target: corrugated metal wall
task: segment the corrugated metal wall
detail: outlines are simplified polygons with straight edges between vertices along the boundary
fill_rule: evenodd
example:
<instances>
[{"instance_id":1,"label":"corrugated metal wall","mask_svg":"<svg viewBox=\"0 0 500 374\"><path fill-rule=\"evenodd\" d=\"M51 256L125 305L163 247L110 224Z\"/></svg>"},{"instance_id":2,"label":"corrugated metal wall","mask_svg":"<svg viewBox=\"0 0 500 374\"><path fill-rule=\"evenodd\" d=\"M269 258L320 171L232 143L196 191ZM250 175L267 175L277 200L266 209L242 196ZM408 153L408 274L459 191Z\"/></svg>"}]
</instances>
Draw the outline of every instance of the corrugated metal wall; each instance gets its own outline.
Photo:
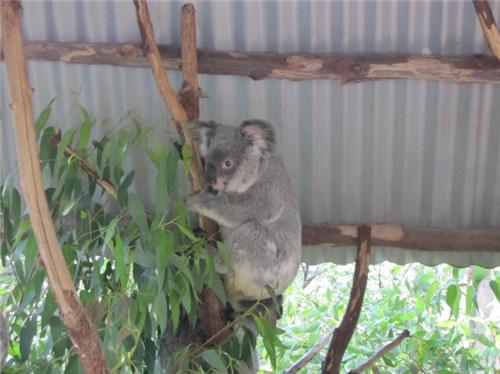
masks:
<instances>
[{"instance_id":1,"label":"corrugated metal wall","mask_svg":"<svg viewBox=\"0 0 500 374\"><path fill-rule=\"evenodd\" d=\"M201 103L202 118L236 124L250 117L264 118L275 124L278 130L283 158L297 188L303 223L336 222L399 222L412 225L462 228L496 226L500 225L500 172L499 87L487 84L454 84L410 80L374 82L343 86L334 81L295 82L276 80L254 82L248 78L200 75L200 87L211 96ZM465 55L489 53L471 1L194 1L197 12L198 44L200 48L221 50L328 53L399 52ZM39 113L54 97L61 128L78 125L78 110L70 111L77 103L101 118L121 118L131 111L158 129L160 135L166 139L169 128L163 125L169 119L149 70L103 66L68 65L61 63L31 61L29 65L35 113ZM130 1L24 1L24 31L26 40L102 42L140 42L134 7ZM150 1L149 7L159 44L180 44L180 2ZM7 78L3 62L0 66L2 120L0 177L14 164ZM381 249L374 252L376 262L387 258L397 262L420 261L431 264L443 261L443 256L391 249ZM351 260L352 251L315 249L306 253L307 260L314 262L330 259L340 262ZM460 265L473 262L485 265L500 264L500 254L448 256L445 261ZM495 16L500 20L500 1L490 1ZM179 72L169 72L173 85L180 88Z\"/></svg>"}]
</instances>

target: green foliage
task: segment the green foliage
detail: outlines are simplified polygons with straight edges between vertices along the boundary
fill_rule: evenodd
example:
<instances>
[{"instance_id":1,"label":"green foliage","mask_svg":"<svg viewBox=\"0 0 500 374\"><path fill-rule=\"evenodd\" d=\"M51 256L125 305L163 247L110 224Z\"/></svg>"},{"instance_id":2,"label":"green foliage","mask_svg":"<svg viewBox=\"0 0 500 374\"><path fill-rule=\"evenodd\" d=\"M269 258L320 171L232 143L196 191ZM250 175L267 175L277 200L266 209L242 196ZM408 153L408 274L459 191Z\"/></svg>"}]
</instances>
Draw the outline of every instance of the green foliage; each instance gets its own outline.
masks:
<instances>
[{"instance_id":1,"label":"green foliage","mask_svg":"<svg viewBox=\"0 0 500 374\"><path fill-rule=\"evenodd\" d=\"M403 330L408 329L412 335L376 363L381 373L454 373L459 374L479 371L499 373L497 360L500 354L500 302L492 295L497 295L500 276L500 269L488 270L475 266L464 269L459 269L444 265L432 267L416 264L402 266L385 263L371 266L365 300L357 328L344 357L342 367L344 372L356 368L388 342L394 340ZM288 291L285 300L285 314L278 324L285 332L279 336L286 348L276 345L277 363L276 371L271 370L270 360L261 360L261 367L270 372L282 372L302 356L323 336L338 326L344 314L350 292L354 265L340 266L325 264L315 267L305 268ZM321 362L326 354L327 345L300 373L319 373ZM258 348L263 350L266 344L260 341ZM265 351L259 354L265 358Z\"/></svg>"},{"instance_id":2,"label":"green foliage","mask_svg":"<svg viewBox=\"0 0 500 374\"><path fill-rule=\"evenodd\" d=\"M107 360L114 373L162 373L158 352L166 346L164 335L197 323L200 290L207 285L225 302L224 287L215 272L213 258L204 249L204 241L191 232L190 219L182 199L185 189L186 166L192 158L191 148L183 146L184 171L180 168L178 151L159 140L150 141L150 130L130 115L119 126L96 140L94 132L95 121L83 107L79 126L62 134L50 126L52 101L41 113L36 124L46 194L65 258L82 302L92 322L97 326ZM345 355L342 367L345 371L353 369L406 328L412 336L376 363L382 373L467 373L478 369L493 373L495 362L500 353L500 270L489 271L476 266L464 270L443 266L431 268L420 265L401 266L383 264L371 266L367 291L358 327ZM3 373L84 373L63 325L57 306L37 257L38 249L17 184L17 175L13 172L0 188L1 267L0 290L0 305L8 310L11 333L8 361ZM282 372L303 355L322 336L338 325L345 311L352 281L353 266L340 267L324 264L304 271L288 291L284 303L284 315L275 329L267 319L253 317L254 327L260 336L257 341L262 372ZM251 330L239 340L232 336L231 344L209 348L187 343L172 354L166 368L172 372L203 373L236 373L242 360L248 360L256 339ZM152 207L145 206L141 196L130 191L146 181L136 181L136 171L132 168L130 154L144 163L135 167L156 171L148 182L148 191L155 203ZM320 372L321 362L325 355L326 346L322 352L301 373ZM111 198L97 183L96 178L112 183L116 187L117 199ZM87 159L96 171L89 174L80 163L79 157ZM223 243L218 243L219 251L227 264L228 255ZM71 146L77 154L69 157L65 154L66 146ZM50 142L58 137L60 142L57 147ZM246 314L233 324L239 324L246 319ZM485 308L485 294L491 304Z\"/></svg>"},{"instance_id":3,"label":"green foliage","mask_svg":"<svg viewBox=\"0 0 500 374\"><path fill-rule=\"evenodd\" d=\"M165 345L166 330L176 331L185 319L192 325L196 323L200 301L198 295L204 286L210 287L225 301L223 286L214 269L214 261L204 248L204 241L193 234L190 227L190 218L182 200L186 190L185 174L178 170L179 156L176 149L157 139L150 144L148 129L133 117L126 118L126 126L114 129L99 139L92 140L95 121L83 107L80 125L61 134L50 125L52 101L42 112L36 122L42 169L47 198L63 252L80 298L99 334L108 364L114 373L160 373L159 348ZM3 373L81 373L82 369L65 329L55 301L46 281L43 270L37 260L38 249L13 173L0 189L2 277L0 281L1 305L9 310L11 337L8 361ZM224 371L236 364L241 355L219 348L206 351L203 347L182 347L186 353L178 366L194 371ZM155 205L148 209L139 195L130 192L131 186L146 183L135 179L135 172L129 168L131 152L145 163L139 167L157 171L151 182ZM111 183L116 187L117 197L116 201L98 185L97 179ZM81 159L88 160L95 171L90 172ZM74 149L76 153L68 157L67 147ZM189 149L182 152L189 157Z\"/></svg>"}]
</instances>

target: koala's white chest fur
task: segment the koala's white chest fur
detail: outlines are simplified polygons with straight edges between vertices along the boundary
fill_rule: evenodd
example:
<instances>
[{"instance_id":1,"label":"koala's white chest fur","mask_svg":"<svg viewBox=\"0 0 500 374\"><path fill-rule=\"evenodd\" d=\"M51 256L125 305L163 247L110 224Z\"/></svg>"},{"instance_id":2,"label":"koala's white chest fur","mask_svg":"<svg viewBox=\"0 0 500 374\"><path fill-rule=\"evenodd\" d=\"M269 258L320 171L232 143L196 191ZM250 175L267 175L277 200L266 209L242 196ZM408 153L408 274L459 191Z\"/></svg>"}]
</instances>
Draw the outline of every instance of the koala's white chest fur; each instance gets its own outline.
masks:
<instances>
[{"instance_id":1,"label":"koala's white chest fur","mask_svg":"<svg viewBox=\"0 0 500 374\"><path fill-rule=\"evenodd\" d=\"M274 268L266 268L265 272L259 269L250 261L239 262L234 265L232 270L224 275L224 283L230 300L257 300L271 297L266 286L270 287L275 295L281 295L293 281L297 272L299 264L294 257L283 262L276 263Z\"/></svg>"}]
</instances>

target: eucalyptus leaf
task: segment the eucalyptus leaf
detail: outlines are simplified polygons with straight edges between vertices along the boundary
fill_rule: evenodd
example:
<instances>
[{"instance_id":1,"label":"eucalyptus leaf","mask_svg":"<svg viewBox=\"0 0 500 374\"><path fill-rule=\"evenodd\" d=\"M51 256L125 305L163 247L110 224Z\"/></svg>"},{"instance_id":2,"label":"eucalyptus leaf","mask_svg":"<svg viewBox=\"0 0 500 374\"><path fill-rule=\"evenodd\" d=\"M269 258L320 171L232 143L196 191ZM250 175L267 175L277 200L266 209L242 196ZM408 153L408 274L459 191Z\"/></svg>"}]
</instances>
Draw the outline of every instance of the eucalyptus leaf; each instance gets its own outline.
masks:
<instances>
[{"instance_id":1,"label":"eucalyptus leaf","mask_svg":"<svg viewBox=\"0 0 500 374\"><path fill-rule=\"evenodd\" d=\"M489 270L483 268L479 266L473 266L473 286L477 288L482 280L483 280L488 277L490 273Z\"/></svg>"},{"instance_id":2,"label":"eucalyptus leaf","mask_svg":"<svg viewBox=\"0 0 500 374\"><path fill-rule=\"evenodd\" d=\"M56 161L56 170L57 176L61 177L63 171L67 163L65 160L65 150L67 146L71 146L75 132L75 129L70 129L63 134L60 140L57 148Z\"/></svg>"},{"instance_id":3,"label":"eucalyptus leaf","mask_svg":"<svg viewBox=\"0 0 500 374\"><path fill-rule=\"evenodd\" d=\"M128 282L128 278L125 255L125 251L120 234L116 233L115 245L114 250L116 262L116 269L118 273L118 278L122 287L126 289Z\"/></svg>"},{"instance_id":4,"label":"eucalyptus leaf","mask_svg":"<svg viewBox=\"0 0 500 374\"><path fill-rule=\"evenodd\" d=\"M20 347L21 359L22 361L26 361L30 355L33 340L36 334L37 330L37 319L29 319L26 323L21 329L20 336L20 344L19 342Z\"/></svg>"},{"instance_id":5,"label":"eucalyptus leaf","mask_svg":"<svg viewBox=\"0 0 500 374\"><path fill-rule=\"evenodd\" d=\"M494 280L490 281L489 285L495 296L498 302L500 303L500 277L499 277Z\"/></svg>"},{"instance_id":6,"label":"eucalyptus leaf","mask_svg":"<svg viewBox=\"0 0 500 374\"><path fill-rule=\"evenodd\" d=\"M203 351L202 356L203 358L212 368L221 372L225 372L227 371L227 367L217 351L213 350L206 350L208 351Z\"/></svg>"},{"instance_id":7,"label":"eucalyptus leaf","mask_svg":"<svg viewBox=\"0 0 500 374\"><path fill-rule=\"evenodd\" d=\"M86 149L90 139L91 130L93 126L93 122L92 122L88 113L85 108L82 107L81 110L83 121L80 126L80 134L78 146L78 150L82 150Z\"/></svg>"},{"instance_id":8,"label":"eucalyptus leaf","mask_svg":"<svg viewBox=\"0 0 500 374\"><path fill-rule=\"evenodd\" d=\"M133 220L136 224L139 229L144 232L148 230L148 226L144 206L139 198L134 194L130 194L128 198L128 204L129 212Z\"/></svg>"},{"instance_id":9,"label":"eucalyptus leaf","mask_svg":"<svg viewBox=\"0 0 500 374\"><path fill-rule=\"evenodd\" d=\"M168 322L168 311L167 300L165 296L161 291L157 296L155 300L155 310L160 330L160 334L163 334L165 332Z\"/></svg>"},{"instance_id":10,"label":"eucalyptus leaf","mask_svg":"<svg viewBox=\"0 0 500 374\"><path fill-rule=\"evenodd\" d=\"M53 101L53 100L49 103L48 107L43 110L40 114L36 121L35 126L36 134L37 138L39 137L41 132L47 123L51 113L51 109L50 107Z\"/></svg>"}]
</instances>

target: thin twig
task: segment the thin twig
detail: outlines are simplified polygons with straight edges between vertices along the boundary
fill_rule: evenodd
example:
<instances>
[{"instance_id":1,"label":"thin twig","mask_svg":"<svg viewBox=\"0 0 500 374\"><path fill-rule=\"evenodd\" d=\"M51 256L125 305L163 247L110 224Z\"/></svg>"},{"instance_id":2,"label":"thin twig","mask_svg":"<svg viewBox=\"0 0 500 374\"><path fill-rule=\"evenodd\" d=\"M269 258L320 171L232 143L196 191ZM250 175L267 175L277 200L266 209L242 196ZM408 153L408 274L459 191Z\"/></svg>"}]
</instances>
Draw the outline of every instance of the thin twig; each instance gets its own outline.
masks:
<instances>
[{"instance_id":1,"label":"thin twig","mask_svg":"<svg viewBox=\"0 0 500 374\"><path fill-rule=\"evenodd\" d=\"M285 374L292 374L296 373L301 369L307 365L321 350L328 342L332 338L333 331L328 333L319 339L313 347L308 351L298 360L283 373Z\"/></svg>"},{"instance_id":2,"label":"thin twig","mask_svg":"<svg viewBox=\"0 0 500 374\"><path fill-rule=\"evenodd\" d=\"M348 372L347 374L358 374L368 369L373 366L374 366L375 362L383 356L388 352L393 349L400 344L406 338L411 336L408 330L404 330L397 338L390 342L385 345L371 357L368 359L358 367Z\"/></svg>"},{"instance_id":3,"label":"thin twig","mask_svg":"<svg viewBox=\"0 0 500 374\"><path fill-rule=\"evenodd\" d=\"M66 146L64 150L64 154L68 157L73 159L84 172L86 173L100 186L110 195L115 199L119 198L118 197L118 193L116 187L112 183L105 179L100 178L99 173L95 170L94 166L69 146ZM54 136L50 141L50 143L57 147L60 141L60 133Z\"/></svg>"}]
</instances>

